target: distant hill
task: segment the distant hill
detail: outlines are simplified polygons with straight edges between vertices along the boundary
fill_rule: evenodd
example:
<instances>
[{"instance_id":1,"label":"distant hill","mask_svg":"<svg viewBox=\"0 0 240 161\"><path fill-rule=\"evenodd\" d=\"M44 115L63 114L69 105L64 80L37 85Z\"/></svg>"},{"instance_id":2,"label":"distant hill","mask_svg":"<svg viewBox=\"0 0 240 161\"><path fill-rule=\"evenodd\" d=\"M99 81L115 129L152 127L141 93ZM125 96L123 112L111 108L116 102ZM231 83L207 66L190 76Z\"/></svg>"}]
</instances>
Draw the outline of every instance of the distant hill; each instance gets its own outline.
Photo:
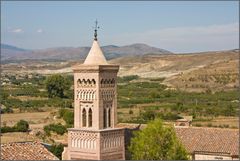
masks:
<instances>
[{"instance_id":1,"label":"distant hill","mask_svg":"<svg viewBox=\"0 0 240 161\"><path fill-rule=\"evenodd\" d=\"M31 53L31 51L29 50L24 49L13 46L6 44L1 44L1 58L2 60L9 59L13 57L15 57L19 55L25 55Z\"/></svg>"},{"instance_id":2,"label":"distant hill","mask_svg":"<svg viewBox=\"0 0 240 161\"><path fill-rule=\"evenodd\" d=\"M189 91L200 92L209 91L209 89L212 91L231 90L239 87L238 78L239 73L238 69L239 63L239 52L238 48L233 50L204 52L183 54L153 54L135 55L134 54L115 58L108 61L111 64L120 64L120 71L118 72L118 76L134 75L138 75L142 78L138 80L149 78L153 80L158 80L158 78L165 78L163 83L171 87ZM16 75L30 73L48 74L59 73L72 74L72 67L83 63L83 59L79 60L56 60L52 59L48 60L34 59L29 60L9 61L15 63L2 63L2 70L3 74L10 74ZM69 50L69 48L59 48L59 56ZM113 48L121 48L116 46L106 46L112 50L118 51ZM86 48L80 48L84 51L90 50ZM50 56L46 54L45 57L47 58ZM46 50L51 53L50 49ZM76 52L73 49L72 52Z\"/></svg>"},{"instance_id":3,"label":"distant hill","mask_svg":"<svg viewBox=\"0 0 240 161\"><path fill-rule=\"evenodd\" d=\"M19 51L26 51L28 50L24 49L13 46L5 44L1 44L1 48L4 49L12 50Z\"/></svg>"},{"instance_id":4,"label":"distant hill","mask_svg":"<svg viewBox=\"0 0 240 161\"><path fill-rule=\"evenodd\" d=\"M1 51L3 60L21 60L26 59L57 60L74 60L85 59L90 49L90 47L76 47L78 48L70 47L64 47L52 48L37 50L27 50L15 47L10 45L2 44ZM124 46L117 46L113 45L103 46L102 49L107 59L111 59L126 56L131 56L142 55L151 53L152 54L171 54L171 52L166 50L139 43L140 44L135 44Z\"/></svg>"},{"instance_id":5,"label":"distant hill","mask_svg":"<svg viewBox=\"0 0 240 161\"><path fill-rule=\"evenodd\" d=\"M141 56L128 56L114 59L108 62L112 64L120 64L121 68L118 74L119 76L134 75L138 75L141 77L150 78L154 78L165 77L164 83L175 88L178 88L183 90L199 92L205 91L209 89L213 91L226 90L233 89L239 87L238 78L239 72L238 68L239 64L239 49L233 49L235 50L220 51L206 52L196 53L180 54L160 55L152 54L148 54Z\"/></svg>"}]
</instances>

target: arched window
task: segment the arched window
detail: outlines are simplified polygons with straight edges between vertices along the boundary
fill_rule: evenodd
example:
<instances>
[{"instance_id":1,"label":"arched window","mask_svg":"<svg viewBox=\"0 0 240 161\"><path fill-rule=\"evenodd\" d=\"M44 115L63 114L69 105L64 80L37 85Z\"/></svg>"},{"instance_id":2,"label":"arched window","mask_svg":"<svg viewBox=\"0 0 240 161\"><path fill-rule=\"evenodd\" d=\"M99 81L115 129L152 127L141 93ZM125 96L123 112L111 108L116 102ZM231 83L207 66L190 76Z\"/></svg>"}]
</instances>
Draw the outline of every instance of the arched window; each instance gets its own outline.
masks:
<instances>
[{"instance_id":1,"label":"arched window","mask_svg":"<svg viewBox=\"0 0 240 161\"><path fill-rule=\"evenodd\" d=\"M88 78L87 83L87 85L91 85L91 82Z\"/></svg>"},{"instance_id":2,"label":"arched window","mask_svg":"<svg viewBox=\"0 0 240 161\"><path fill-rule=\"evenodd\" d=\"M103 113L103 118L104 128L108 127L107 126L107 121L106 123L107 120L106 116L107 118L107 111L105 107Z\"/></svg>"},{"instance_id":3,"label":"arched window","mask_svg":"<svg viewBox=\"0 0 240 161\"><path fill-rule=\"evenodd\" d=\"M92 81L93 85L97 84L96 83L96 82L93 78Z\"/></svg>"},{"instance_id":4,"label":"arched window","mask_svg":"<svg viewBox=\"0 0 240 161\"><path fill-rule=\"evenodd\" d=\"M85 107L82 111L82 126L85 127L86 127L86 112Z\"/></svg>"},{"instance_id":5,"label":"arched window","mask_svg":"<svg viewBox=\"0 0 240 161\"><path fill-rule=\"evenodd\" d=\"M84 78L83 81L84 85L88 84L87 83L87 82Z\"/></svg>"},{"instance_id":6,"label":"arched window","mask_svg":"<svg viewBox=\"0 0 240 161\"><path fill-rule=\"evenodd\" d=\"M101 87L103 87L104 80L102 78L100 83L101 85Z\"/></svg>"},{"instance_id":7,"label":"arched window","mask_svg":"<svg viewBox=\"0 0 240 161\"><path fill-rule=\"evenodd\" d=\"M77 84L79 87L81 85L81 81L82 80L78 79Z\"/></svg>"},{"instance_id":8,"label":"arched window","mask_svg":"<svg viewBox=\"0 0 240 161\"><path fill-rule=\"evenodd\" d=\"M91 107L88 112L88 126L91 127L92 127L92 112Z\"/></svg>"},{"instance_id":9,"label":"arched window","mask_svg":"<svg viewBox=\"0 0 240 161\"><path fill-rule=\"evenodd\" d=\"M108 127L111 127L111 109L109 107L108 112Z\"/></svg>"}]
</instances>

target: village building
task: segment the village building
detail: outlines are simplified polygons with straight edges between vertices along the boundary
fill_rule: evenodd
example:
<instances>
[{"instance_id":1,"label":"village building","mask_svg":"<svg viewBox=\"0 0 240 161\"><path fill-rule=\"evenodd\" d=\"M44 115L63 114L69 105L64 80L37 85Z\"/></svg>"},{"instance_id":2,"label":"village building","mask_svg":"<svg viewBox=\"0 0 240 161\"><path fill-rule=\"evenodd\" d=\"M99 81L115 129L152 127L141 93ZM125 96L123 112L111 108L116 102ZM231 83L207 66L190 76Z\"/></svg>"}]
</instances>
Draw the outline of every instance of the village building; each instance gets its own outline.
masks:
<instances>
[{"instance_id":1,"label":"village building","mask_svg":"<svg viewBox=\"0 0 240 161\"><path fill-rule=\"evenodd\" d=\"M175 129L177 136L180 140L186 149L193 160L239 160L239 130L237 129L218 128L198 127L191 127L185 128L179 127L175 127Z\"/></svg>"},{"instance_id":2,"label":"village building","mask_svg":"<svg viewBox=\"0 0 240 161\"><path fill-rule=\"evenodd\" d=\"M192 121L192 118L193 120L192 116L181 116L184 118L178 119L177 119L174 125L176 127L188 127L193 125L191 125Z\"/></svg>"},{"instance_id":3,"label":"village building","mask_svg":"<svg viewBox=\"0 0 240 161\"><path fill-rule=\"evenodd\" d=\"M42 143L38 142L13 142L15 143L11 143L1 144L1 160L59 160L58 158L49 151L48 150Z\"/></svg>"},{"instance_id":4,"label":"village building","mask_svg":"<svg viewBox=\"0 0 240 161\"><path fill-rule=\"evenodd\" d=\"M97 27L95 31L93 43L88 55L83 64L80 65L73 68L74 76L74 128L68 129L68 147L64 149L63 155L63 159L70 160L75 160L79 159L88 160L86 159L95 160L125 160L124 135L124 128L116 128L117 120L117 84L116 86L117 73L119 69L119 65L112 65L108 64L99 45L97 38Z\"/></svg>"},{"instance_id":5,"label":"village building","mask_svg":"<svg viewBox=\"0 0 240 161\"><path fill-rule=\"evenodd\" d=\"M186 126L174 126L175 131L177 136L183 145L186 149L189 155L189 158L193 160L239 160L239 129L219 128L200 127ZM125 154L127 159L130 159L130 154L127 150L127 148L130 144L131 137L133 137L133 131L137 131L146 128L146 124L138 124L120 123L116 126L120 127L125 128L125 144L126 150ZM190 117L185 117L185 119L190 120ZM172 126L168 124L164 126Z\"/></svg>"},{"instance_id":6,"label":"village building","mask_svg":"<svg viewBox=\"0 0 240 161\"><path fill-rule=\"evenodd\" d=\"M89 53L83 64L82 64L73 68L74 74L74 128L68 129L68 147L64 149L62 156L63 159L86 159L102 160L113 159L129 159L130 154L127 149L133 136L132 132L145 128L145 125L137 124L117 124L117 117L116 113L117 105L116 94L117 96L116 85L117 74L119 66L115 65L109 65L106 60L98 43L96 29L93 44ZM239 159L238 155L239 143L239 137L238 130L214 128L199 128L191 126L192 118L191 116L187 116L182 119L177 120L174 126L177 136L186 148L191 159L196 160L217 160L221 159L226 160Z\"/></svg>"},{"instance_id":7,"label":"village building","mask_svg":"<svg viewBox=\"0 0 240 161\"><path fill-rule=\"evenodd\" d=\"M62 154L62 160L121 160L130 159L130 154L127 149L133 136L133 131L144 129L147 125L143 124L131 124L117 123L117 74L119 69L119 65L110 65L106 60L97 40L97 30L95 30L95 37L91 48L88 55L83 64L73 67L74 77L74 127L68 129L68 133L66 145ZM210 128L200 127L191 127L192 117L185 118L177 120L174 127L177 136L183 144L192 160L239 160L239 129L233 129ZM23 142L19 143L13 143L1 144L1 160L58 160L58 158L51 153L47 149L42 143L36 142Z\"/></svg>"}]
</instances>

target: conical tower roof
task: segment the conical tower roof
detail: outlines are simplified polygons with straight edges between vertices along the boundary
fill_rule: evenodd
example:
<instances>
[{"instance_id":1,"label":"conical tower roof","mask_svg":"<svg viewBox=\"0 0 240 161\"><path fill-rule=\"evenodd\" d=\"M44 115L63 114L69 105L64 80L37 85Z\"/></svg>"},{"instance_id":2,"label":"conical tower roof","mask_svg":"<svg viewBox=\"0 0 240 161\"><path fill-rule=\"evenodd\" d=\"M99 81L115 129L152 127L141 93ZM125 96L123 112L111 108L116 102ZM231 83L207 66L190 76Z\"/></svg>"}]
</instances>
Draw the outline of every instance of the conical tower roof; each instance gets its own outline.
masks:
<instances>
[{"instance_id":1,"label":"conical tower roof","mask_svg":"<svg viewBox=\"0 0 240 161\"><path fill-rule=\"evenodd\" d=\"M104 65L108 64L104 55L99 45L97 40L95 39L93 42L92 46L88 54L88 55L85 60L83 64L86 65Z\"/></svg>"}]
</instances>

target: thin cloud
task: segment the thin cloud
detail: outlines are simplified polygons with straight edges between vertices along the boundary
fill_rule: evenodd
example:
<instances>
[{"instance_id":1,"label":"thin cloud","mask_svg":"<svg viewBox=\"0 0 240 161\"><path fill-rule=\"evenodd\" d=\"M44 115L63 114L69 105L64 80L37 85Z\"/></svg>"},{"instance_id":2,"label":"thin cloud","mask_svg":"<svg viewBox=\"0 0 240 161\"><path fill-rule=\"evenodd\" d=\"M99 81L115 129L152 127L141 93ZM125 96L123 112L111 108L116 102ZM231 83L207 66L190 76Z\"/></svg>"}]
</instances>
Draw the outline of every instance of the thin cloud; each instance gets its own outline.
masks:
<instances>
[{"instance_id":1,"label":"thin cloud","mask_svg":"<svg viewBox=\"0 0 240 161\"><path fill-rule=\"evenodd\" d=\"M15 29L13 29L8 32L15 33L23 33L25 31L23 29L19 28Z\"/></svg>"},{"instance_id":2,"label":"thin cloud","mask_svg":"<svg viewBox=\"0 0 240 161\"><path fill-rule=\"evenodd\" d=\"M169 50L175 52L186 52L210 50L216 50L231 49L238 48L239 40L239 23L231 23L233 24L216 25L204 26L182 27L165 28L157 30L148 31L140 33L132 33L134 34L129 33L118 35L112 43L125 45L127 39L127 43L134 43L138 42L145 43L151 45Z\"/></svg>"},{"instance_id":3,"label":"thin cloud","mask_svg":"<svg viewBox=\"0 0 240 161\"><path fill-rule=\"evenodd\" d=\"M43 31L43 29L39 29L38 28L37 33L42 33Z\"/></svg>"}]
</instances>

